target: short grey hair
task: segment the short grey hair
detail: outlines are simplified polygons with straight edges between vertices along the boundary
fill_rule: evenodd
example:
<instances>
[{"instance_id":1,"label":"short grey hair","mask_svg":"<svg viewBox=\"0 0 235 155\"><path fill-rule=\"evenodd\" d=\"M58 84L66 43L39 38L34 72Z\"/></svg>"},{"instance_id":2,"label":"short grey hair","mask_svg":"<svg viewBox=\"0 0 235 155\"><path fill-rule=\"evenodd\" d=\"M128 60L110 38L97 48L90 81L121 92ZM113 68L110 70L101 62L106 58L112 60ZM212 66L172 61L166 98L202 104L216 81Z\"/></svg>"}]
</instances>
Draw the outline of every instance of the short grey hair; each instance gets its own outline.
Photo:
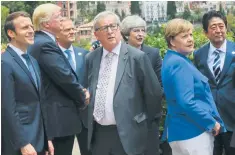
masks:
<instances>
[{"instance_id":1,"label":"short grey hair","mask_svg":"<svg viewBox=\"0 0 235 155\"><path fill-rule=\"evenodd\" d=\"M144 27L146 30L146 23L140 16L136 15L130 15L132 16L128 16L123 19L121 25L120 24L121 31L123 35L128 36L130 35L130 32L132 28L140 27Z\"/></svg>"},{"instance_id":2,"label":"short grey hair","mask_svg":"<svg viewBox=\"0 0 235 155\"><path fill-rule=\"evenodd\" d=\"M104 11L95 16L93 23L94 30L96 30L98 27L98 25L97 25L100 20L108 16L114 16L116 20L116 22L119 26L121 22L120 23L120 18L114 13L110 11Z\"/></svg>"}]
</instances>

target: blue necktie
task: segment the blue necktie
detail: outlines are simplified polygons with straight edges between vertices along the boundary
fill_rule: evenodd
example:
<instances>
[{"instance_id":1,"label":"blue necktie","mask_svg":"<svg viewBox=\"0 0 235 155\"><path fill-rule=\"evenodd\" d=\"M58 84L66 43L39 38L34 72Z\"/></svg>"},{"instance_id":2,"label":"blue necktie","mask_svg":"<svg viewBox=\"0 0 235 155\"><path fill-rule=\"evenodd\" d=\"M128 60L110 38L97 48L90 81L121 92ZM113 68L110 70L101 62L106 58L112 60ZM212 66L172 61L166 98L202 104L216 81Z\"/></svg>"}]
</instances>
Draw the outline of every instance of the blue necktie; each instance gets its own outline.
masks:
<instances>
[{"instance_id":1,"label":"blue necktie","mask_svg":"<svg viewBox=\"0 0 235 155\"><path fill-rule=\"evenodd\" d=\"M75 69L75 65L72 59L71 52L71 50L68 50L68 49L64 51L68 56L67 58L70 64L73 69L74 71Z\"/></svg>"},{"instance_id":2,"label":"blue necktie","mask_svg":"<svg viewBox=\"0 0 235 155\"><path fill-rule=\"evenodd\" d=\"M22 56L26 61L29 71L30 72L36 86L38 89L38 86L35 72L33 68L32 63L29 57L29 54L22 54Z\"/></svg>"},{"instance_id":3,"label":"blue necktie","mask_svg":"<svg viewBox=\"0 0 235 155\"><path fill-rule=\"evenodd\" d=\"M220 56L220 50L216 49L214 52L215 54L215 58L213 64L213 70L216 82L218 83L219 81L220 76L221 72L221 68L220 67L221 63Z\"/></svg>"}]
</instances>

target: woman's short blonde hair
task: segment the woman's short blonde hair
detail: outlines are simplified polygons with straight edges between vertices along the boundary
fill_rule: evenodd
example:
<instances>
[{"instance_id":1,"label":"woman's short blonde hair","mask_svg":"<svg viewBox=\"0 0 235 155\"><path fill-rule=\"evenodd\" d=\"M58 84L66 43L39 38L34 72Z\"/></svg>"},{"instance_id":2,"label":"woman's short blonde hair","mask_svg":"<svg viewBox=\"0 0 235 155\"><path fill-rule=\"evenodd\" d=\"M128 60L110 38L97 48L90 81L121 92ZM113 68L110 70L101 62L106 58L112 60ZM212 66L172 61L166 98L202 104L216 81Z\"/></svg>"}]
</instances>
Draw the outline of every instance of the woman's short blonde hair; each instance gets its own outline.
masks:
<instances>
[{"instance_id":1,"label":"woman's short blonde hair","mask_svg":"<svg viewBox=\"0 0 235 155\"><path fill-rule=\"evenodd\" d=\"M193 26L192 23L186 20L179 18L175 18L177 19L173 19L168 22L165 28L165 38L167 42L169 48L171 46L170 42L172 38L173 38L179 34L184 32L188 32L189 30L193 30Z\"/></svg>"},{"instance_id":2,"label":"woman's short blonde hair","mask_svg":"<svg viewBox=\"0 0 235 155\"><path fill-rule=\"evenodd\" d=\"M32 18L33 19L33 23L35 31L39 31L42 30L42 23L44 22L48 22L51 18L52 17L54 12L61 9L60 7L54 4L48 3L44 4L39 5L35 10L34 10Z\"/></svg>"}]
</instances>

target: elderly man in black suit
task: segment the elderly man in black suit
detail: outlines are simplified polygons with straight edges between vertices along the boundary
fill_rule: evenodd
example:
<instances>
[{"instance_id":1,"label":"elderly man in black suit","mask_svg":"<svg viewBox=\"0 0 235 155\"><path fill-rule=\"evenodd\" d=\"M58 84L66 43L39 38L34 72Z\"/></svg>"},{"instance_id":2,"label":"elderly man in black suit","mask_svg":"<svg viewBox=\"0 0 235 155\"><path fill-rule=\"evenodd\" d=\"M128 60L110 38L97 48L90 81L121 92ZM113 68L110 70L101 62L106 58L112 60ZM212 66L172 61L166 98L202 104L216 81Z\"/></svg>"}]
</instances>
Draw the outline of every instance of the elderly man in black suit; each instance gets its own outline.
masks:
<instances>
[{"instance_id":1,"label":"elderly man in black suit","mask_svg":"<svg viewBox=\"0 0 235 155\"><path fill-rule=\"evenodd\" d=\"M48 143L50 154L54 154L52 142L51 141L47 142L44 124L44 120L41 107L42 99L42 90L39 66L35 59L28 54L27 50L28 46L34 43L34 32L32 23L29 15L25 12L14 12L7 17L5 23L4 28L7 36L10 42L1 57L1 93L2 101L1 99L2 120L1 124L2 130L2 146L1 155L45 155L45 152L48 148Z\"/></svg>"},{"instance_id":2,"label":"elderly man in black suit","mask_svg":"<svg viewBox=\"0 0 235 155\"><path fill-rule=\"evenodd\" d=\"M146 23L142 18L137 15L131 15L133 16L128 16L125 18L123 20L120 27L121 27L121 32L125 41L130 45L139 49L147 54L150 60L155 73L161 85L162 85L161 76L162 59L159 53L159 49L151 47L148 46L143 44L146 34ZM148 140L147 144L146 155L158 155L159 153L159 128L158 130L159 124L159 119L157 119L150 127L148 133Z\"/></svg>"},{"instance_id":3,"label":"elderly man in black suit","mask_svg":"<svg viewBox=\"0 0 235 155\"><path fill-rule=\"evenodd\" d=\"M81 109L85 108L85 96L83 87L79 83L78 77L71 63L71 54L68 50L65 54L58 46L55 39L56 35L60 32L61 28L61 8L54 4L47 3L39 6L34 10L33 17L33 21L34 27L36 31L35 38L35 43L29 47L29 51L32 56L38 61L42 74L42 79L45 92L45 95L42 101L43 103L43 110L46 115L46 127L48 136L52 141L54 145L56 155L71 155L74 141L74 136L81 131L82 127L79 114Z\"/></svg>"}]
</instances>

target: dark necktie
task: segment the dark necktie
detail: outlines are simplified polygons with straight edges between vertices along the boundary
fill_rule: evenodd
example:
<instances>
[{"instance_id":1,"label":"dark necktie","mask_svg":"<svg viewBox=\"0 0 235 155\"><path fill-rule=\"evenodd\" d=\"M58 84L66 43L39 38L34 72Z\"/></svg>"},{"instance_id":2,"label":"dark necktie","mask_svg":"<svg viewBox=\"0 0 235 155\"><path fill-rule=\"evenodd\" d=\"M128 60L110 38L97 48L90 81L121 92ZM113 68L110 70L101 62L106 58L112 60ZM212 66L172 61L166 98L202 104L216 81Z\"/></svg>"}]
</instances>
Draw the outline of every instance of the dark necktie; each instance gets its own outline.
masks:
<instances>
[{"instance_id":1,"label":"dark necktie","mask_svg":"<svg viewBox=\"0 0 235 155\"><path fill-rule=\"evenodd\" d=\"M29 54L22 54L22 56L26 61L29 71L30 72L36 86L38 89L38 86L35 72L33 68L32 63L29 57Z\"/></svg>"},{"instance_id":2,"label":"dark necktie","mask_svg":"<svg viewBox=\"0 0 235 155\"><path fill-rule=\"evenodd\" d=\"M217 49L213 52L215 53L215 57L213 65L213 70L216 82L218 83L219 81L220 76L221 72L221 68L220 67L221 63L220 54L220 50Z\"/></svg>"},{"instance_id":3,"label":"dark necktie","mask_svg":"<svg viewBox=\"0 0 235 155\"><path fill-rule=\"evenodd\" d=\"M75 65L72 59L71 52L71 50L68 50L68 49L64 51L67 55L68 57L67 58L70 64L74 71L75 69Z\"/></svg>"}]
</instances>

